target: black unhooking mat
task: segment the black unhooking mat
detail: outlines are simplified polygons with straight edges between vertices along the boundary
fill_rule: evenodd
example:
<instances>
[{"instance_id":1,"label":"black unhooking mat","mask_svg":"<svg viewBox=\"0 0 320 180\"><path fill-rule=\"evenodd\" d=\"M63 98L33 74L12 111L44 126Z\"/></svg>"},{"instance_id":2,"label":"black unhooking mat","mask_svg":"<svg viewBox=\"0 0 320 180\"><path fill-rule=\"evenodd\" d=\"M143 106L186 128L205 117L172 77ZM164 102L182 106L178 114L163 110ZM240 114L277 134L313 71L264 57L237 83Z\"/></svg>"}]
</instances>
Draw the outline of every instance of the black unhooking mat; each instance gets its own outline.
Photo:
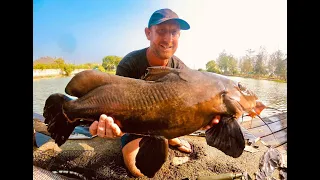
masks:
<instances>
[{"instance_id":1,"label":"black unhooking mat","mask_svg":"<svg viewBox=\"0 0 320 180\"><path fill-rule=\"evenodd\" d=\"M119 150L111 153L106 151L107 154L101 153L96 153L95 151L87 150L64 150L59 152L52 150L41 151L41 150L34 151L33 156L33 165L52 172L68 177L79 179L123 179L130 178L131 176L124 166L123 159L122 160L121 150Z\"/></svg>"}]
</instances>

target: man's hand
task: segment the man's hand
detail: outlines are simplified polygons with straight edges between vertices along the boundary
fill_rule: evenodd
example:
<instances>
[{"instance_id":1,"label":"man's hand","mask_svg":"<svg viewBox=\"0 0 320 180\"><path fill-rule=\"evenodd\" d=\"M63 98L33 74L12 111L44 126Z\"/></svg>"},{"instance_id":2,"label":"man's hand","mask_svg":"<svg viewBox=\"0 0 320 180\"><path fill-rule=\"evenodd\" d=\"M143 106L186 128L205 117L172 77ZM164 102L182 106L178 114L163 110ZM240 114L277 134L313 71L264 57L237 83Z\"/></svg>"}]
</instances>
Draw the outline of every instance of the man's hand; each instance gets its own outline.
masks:
<instances>
[{"instance_id":1,"label":"man's hand","mask_svg":"<svg viewBox=\"0 0 320 180\"><path fill-rule=\"evenodd\" d=\"M106 138L111 138L120 137L124 134L121 130L117 124L115 124L113 118L105 115L106 114L102 114L100 117L99 121L95 121L90 125L89 130L92 136L93 135L98 135L99 137Z\"/></svg>"},{"instance_id":2,"label":"man's hand","mask_svg":"<svg viewBox=\"0 0 320 180\"><path fill-rule=\"evenodd\" d=\"M117 124L115 124L113 118L105 115L106 114L102 114L100 117L99 122L98 121L94 121L91 125L89 129L91 135L98 135L99 137L106 138L111 138L120 137L124 134L121 130ZM200 129L205 130L206 130L219 123L220 119L220 117L218 114L208 125Z\"/></svg>"}]
</instances>

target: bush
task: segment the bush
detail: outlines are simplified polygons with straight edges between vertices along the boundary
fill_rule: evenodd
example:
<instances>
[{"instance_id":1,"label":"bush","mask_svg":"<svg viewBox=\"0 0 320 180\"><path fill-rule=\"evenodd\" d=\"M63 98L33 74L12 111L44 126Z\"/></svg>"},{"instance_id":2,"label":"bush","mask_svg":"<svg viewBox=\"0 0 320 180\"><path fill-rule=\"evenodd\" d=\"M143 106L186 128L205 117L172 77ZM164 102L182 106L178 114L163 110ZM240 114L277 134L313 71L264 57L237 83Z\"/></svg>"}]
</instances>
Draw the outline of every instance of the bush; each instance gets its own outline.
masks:
<instances>
[{"instance_id":1,"label":"bush","mask_svg":"<svg viewBox=\"0 0 320 180\"><path fill-rule=\"evenodd\" d=\"M62 69L65 73L66 76L70 76L73 71L75 70L75 66L71 64L64 64L64 67L63 65Z\"/></svg>"}]
</instances>

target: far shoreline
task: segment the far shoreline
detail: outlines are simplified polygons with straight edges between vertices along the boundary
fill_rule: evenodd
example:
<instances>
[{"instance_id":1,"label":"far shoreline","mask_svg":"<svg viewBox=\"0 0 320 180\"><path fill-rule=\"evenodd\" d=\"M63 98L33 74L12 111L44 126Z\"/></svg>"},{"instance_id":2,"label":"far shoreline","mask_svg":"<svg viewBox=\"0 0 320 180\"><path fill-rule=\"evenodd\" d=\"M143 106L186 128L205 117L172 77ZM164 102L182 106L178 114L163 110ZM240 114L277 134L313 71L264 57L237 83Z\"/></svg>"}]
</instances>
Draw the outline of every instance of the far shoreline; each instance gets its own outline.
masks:
<instances>
[{"instance_id":1,"label":"far shoreline","mask_svg":"<svg viewBox=\"0 0 320 180\"><path fill-rule=\"evenodd\" d=\"M275 78L261 77L253 77L245 75L224 75L228 77L228 76L231 77L235 77L248 78L258 80L264 80L277 82L282 83L288 83L284 80Z\"/></svg>"},{"instance_id":2,"label":"far shoreline","mask_svg":"<svg viewBox=\"0 0 320 180\"><path fill-rule=\"evenodd\" d=\"M34 80L51 79L57 78L70 77L74 75L67 76L63 75L51 75L49 76L34 76L33 79Z\"/></svg>"},{"instance_id":3,"label":"far shoreline","mask_svg":"<svg viewBox=\"0 0 320 180\"><path fill-rule=\"evenodd\" d=\"M279 79L275 78L261 77L253 77L245 75L225 75L223 76L230 77L236 77L247 78L259 80L265 80L277 82L282 83L288 83L284 80ZM75 75L73 74L69 76L63 75L57 75L41 76L35 76L33 77L33 81L37 80L48 79L60 78L67 77L71 77ZM115 74L115 72L107 72L105 73Z\"/></svg>"}]
</instances>

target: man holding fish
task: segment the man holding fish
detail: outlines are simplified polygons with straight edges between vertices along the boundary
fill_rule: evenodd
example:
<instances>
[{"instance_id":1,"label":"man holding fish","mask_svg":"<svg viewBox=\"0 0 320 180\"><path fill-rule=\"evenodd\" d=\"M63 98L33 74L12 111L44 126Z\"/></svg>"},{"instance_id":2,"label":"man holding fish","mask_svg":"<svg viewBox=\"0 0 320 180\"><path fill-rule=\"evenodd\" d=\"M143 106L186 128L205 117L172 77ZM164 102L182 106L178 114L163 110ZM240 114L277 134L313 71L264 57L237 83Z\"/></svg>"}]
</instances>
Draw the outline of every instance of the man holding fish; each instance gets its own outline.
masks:
<instances>
[{"instance_id":1,"label":"man holding fish","mask_svg":"<svg viewBox=\"0 0 320 180\"><path fill-rule=\"evenodd\" d=\"M180 30L188 30L190 27L187 22L179 18L176 13L169 9L161 9L154 12L150 18L147 29L145 27L145 33L147 38L150 42L150 46L146 48L129 53L122 59L117 67L116 75L133 78L140 79L147 73L147 68L153 66L164 66L173 68L182 69L186 66L179 58L174 55L178 47L178 42L180 35ZM137 177L145 175L140 172L140 171L135 164L137 154L140 149L139 144L143 136L132 134L124 134L117 124L117 120L102 114L100 117L99 121L94 121L90 127L90 133L93 135L97 135L100 137L110 138L121 137L122 151L124 162L130 172ZM191 146L188 142L178 138L168 139L168 144L183 152L188 153L192 152ZM219 124L220 117L217 115L207 127L203 129L208 129L215 124ZM162 164L159 165L161 168Z\"/></svg>"},{"instance_id":2,"label":"man holding fish","mask_svg":"<svg viewBox=\"0 0 320 180\"><path fill-rule=\"evenodd\" d=\"M152 178L167 160L169 145L177 146L179 150L187 153L192 151L189 143L183 143L178 137L190 134L201 128L206 129L205 135L207 144L220 150L230 157L237 158L241 156L245 148L245 140L238 119L246 112L252 117L258 116L265 107L259 100L255 93L240 83L222 75L210 72L204 72L190 69L178 58L174 54L178 46L178 40L180 36L180 30L188 30L190 26L169 9L162 9L154 12L145 31L146 36L150 43L150 47L128 53L121 61L117 67L116 75L109 74L94 70L87 70L76 74L66 86L65 93L79 98L72 100L63 93L54 93L49 96L46 101L43 114L48 131L59 147L64 144L76 126L80 124L80 120L91 124L90 129L91 134L109 138L121 136L122 150L125 164L134 176L145 176ZM106 117L103 113L111 117Z\"/></svg>"}]
</instances>

